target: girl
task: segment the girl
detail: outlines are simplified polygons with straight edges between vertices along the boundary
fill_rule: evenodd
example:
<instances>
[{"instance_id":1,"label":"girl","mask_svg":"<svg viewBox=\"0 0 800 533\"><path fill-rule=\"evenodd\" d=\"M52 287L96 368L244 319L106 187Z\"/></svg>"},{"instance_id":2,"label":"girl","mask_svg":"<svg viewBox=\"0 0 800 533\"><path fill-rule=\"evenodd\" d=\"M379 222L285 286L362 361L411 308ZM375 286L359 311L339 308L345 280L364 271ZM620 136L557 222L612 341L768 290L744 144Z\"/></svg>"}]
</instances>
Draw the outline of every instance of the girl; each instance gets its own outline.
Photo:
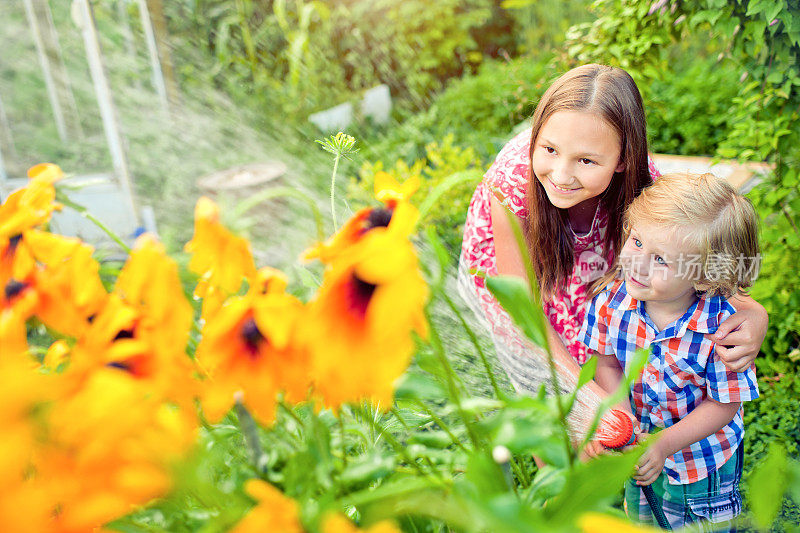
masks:
<instances>
[{"instance_id":1,"label":"girl","mask_svg":"<svg viewBox=\"0 0 800 533\"><path fill-rule=\"evenodd\" d=\"M649 445L639 462L634 480L626 485L626 508L631 518L653 522L642 490L636 485L651 486L663 515L672 529L707 519L714 523L728 522L742 510L738 486L741 474L743 428L741 402L759 397L753 366L741 373L730 372L714 355L715 345L703 335L714 332L721 321L735 312L726 299L752 284L759 262L757 230L758 221L752 206L727 183L710 174L696 175L677 173L662 177L634 200L625 216L626 239L619 255L619 265L598 283L599 288L589 304L580 338L599 360L595 380L607 391L617 390L636 348L648 348L648 362L632 384L630 403L626 400L619 408L633 412L643 434L661 430L657 439Z\"/></svg>"},{"instance_id":2,"label":"girl","mask_svg":"<svg viewBox=\"0 0 800 533\"><path fill-rule=\"evenodd\" d=\"M530 129L516 136L501 151L474 193L467 216L459 268L459 291L492 334L499 360L517 390L535 392L547 378L547 366L534 363L543 353L522 340L510 319L486 288L483 277L504 274L525 277L524 264L512 232L512 222L522 226L548 318L551 351L563 375L577 375L577 366L586 360L586 350L576 337L583 322L587 285L604 275L621 246L623 212L635 197L659 173L648 160L644 111L638 88L625 70L591 63L574 69L559 77L544 94L535 111ZM720 342L717 354L730 369L740 371L750 366L766 333L767 317L764 308L750 298L737 296L732 302L738 311L721 325L713 340ZM515 216L509 222L508 210Z\"/></svg>"}]
</instances>

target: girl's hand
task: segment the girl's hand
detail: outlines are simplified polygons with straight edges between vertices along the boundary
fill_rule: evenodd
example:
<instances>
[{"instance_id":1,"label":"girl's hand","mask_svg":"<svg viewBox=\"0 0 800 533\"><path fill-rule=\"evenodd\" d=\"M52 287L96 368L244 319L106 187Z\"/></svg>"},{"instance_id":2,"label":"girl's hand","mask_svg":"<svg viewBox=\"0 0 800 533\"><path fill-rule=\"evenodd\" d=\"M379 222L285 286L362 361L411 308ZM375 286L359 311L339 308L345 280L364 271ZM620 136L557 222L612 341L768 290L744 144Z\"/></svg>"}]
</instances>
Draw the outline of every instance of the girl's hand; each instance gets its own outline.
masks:
<instances>
[{"instance_id":1,"label":"girl's hand","mask_svg":"<svg viewBox=\"0 0 800 533\"><path fill-rule=\"evenodd\" d=\"M591 459L599 457L606 454L610 453L610 450L603 445L598 441L593 440L586 445L581 452L580 457L581 461L585 462Z\"/></svg>"},{"instance_id":2,"label":"girl's hand","mask_svg":"<svg viewBox=\"0 0 800 533\"><path fill-rule=\"evenodd\" d=\"M719 358L728 369L735 372L742 372L749 368L755 359L766 334L768 323L768 316L765 310L760 305L756 308L745 308L737 312L725 320L713 335L707 333L706 338L716 343L715 352Z\"/></svg>"},{"instance_id":3,"label":"girl's hand","mask_svg":"<svg viewBox=\"0 0 800 533\"><path fill-rule=\"evenodd\" d=\"M636 473L633 477L639 486L646 486L652 484L662 472L665 462L667 456L660 444L661 438L652 443L640 458L636 468Z\"/></svg>"}]
</instances>

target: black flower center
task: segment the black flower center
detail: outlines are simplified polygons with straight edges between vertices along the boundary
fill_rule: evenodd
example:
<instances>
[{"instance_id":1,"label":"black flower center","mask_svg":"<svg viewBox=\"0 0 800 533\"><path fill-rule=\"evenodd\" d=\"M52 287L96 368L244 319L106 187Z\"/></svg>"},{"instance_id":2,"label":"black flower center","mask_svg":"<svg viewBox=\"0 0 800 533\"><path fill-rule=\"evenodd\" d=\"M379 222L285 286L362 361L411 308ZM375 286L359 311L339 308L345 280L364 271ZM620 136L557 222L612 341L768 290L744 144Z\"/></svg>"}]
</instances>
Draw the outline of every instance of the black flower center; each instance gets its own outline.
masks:
<instances>
[{"instance_id":1,"label":"black flower center","mask_svg":"<svg viewBox=\"0 0 800 533\"><path fill-rule=\"evenodd\" d=\"M128 372L132 372L132 366L129 362L125 361L116 361L105 364L107 367L119 369Z\"/></svg>"},{"instance_id":2,"label":"black flower center","mask_svg":"<svg viewBox=\"0 0 800 533\"><path fill-rule=\"evenodd\" d=\"M393 214L392 210L384 208L373 208L369 214L366 221L366 229L369 230L378 227L388 227Z\"/></svg>"},{"instance_id":3,"label":"black flower center","mask_svg":"<svg viewBox=\"0 0 800 533\"><path fill-rule=\"evenodd\" d=\"M251 355L256 355L260 346L266 339L257 326L254 319L250 318L243 324L240 332L243 340L247 348L251 351Z\"/></svg>"},{"instance_id":4,"label":"black flower center","mask_svg":"<svg viewBox=\"0 0 800 533\"><path fill-rule=\"evenodd\" d=\"M9 248L12 253L15 250L22 238L22 234L18 234L9 238Z\"/></svg>"},{"instance_id":5,"label":"black flower center","mask_svg":"<svg viewBox=\"0 0 800 533\"><path fill-rule=\"evenodd\" d=\"M4 294L6 300L11 300L20 294L27 286L27 284L19 281L12 278L7 283L4 288Z\"/></svg>"},{"instance_id":6,"label":"black flower center","mask_svg":"<svg viewBox=\"0 0 800 533\"><path fill-rule=\"evenodd\" d=\"M354 272L351 277L351 283L347 286L350 288L347 300L350 308L360 319L364 317L372 296L377 286L360 279Z\"/></svg>"},{"instance_id":7,"label":"black flower center","mask_svg":"<svg viewBox=\"0 0 800 533\"><path fill-rule=\"evenodd\" d=\"M131 329L121 330L118 333L114 338L113 340L130 339L134 338L134 332L132 327Z\"/></svg>"}]
</instances>

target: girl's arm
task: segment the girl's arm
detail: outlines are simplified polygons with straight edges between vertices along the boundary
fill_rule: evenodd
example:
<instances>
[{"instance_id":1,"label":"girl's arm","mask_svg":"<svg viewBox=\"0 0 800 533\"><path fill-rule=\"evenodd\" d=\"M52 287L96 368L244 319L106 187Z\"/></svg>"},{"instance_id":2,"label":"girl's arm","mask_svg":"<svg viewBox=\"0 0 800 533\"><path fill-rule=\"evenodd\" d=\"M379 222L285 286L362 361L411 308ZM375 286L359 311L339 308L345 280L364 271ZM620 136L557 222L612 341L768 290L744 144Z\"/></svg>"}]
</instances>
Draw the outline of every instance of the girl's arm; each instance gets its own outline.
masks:
<instances>
[{"instance_id":1,"label":"girl's arm","mask_svg":"<svg viewBox=\"0 0 800 533\"><path fill-rule=\"evenodd\" d=\"M727 403L721 403L707 397L700 405L674 425L660 432L654 441L640 459L637 468L637 472L634 478L640 486L650 485L655 481L663 469L666 458L694 443L699 441L715 433L732 421L741 406L741 402Z\"/></svg>"},{"instance_id":2,"label":"girl's arm","mask_svg":"<svg viewBox=\"0 0 800 533\"><path fill-rule=\"evenodd\" d=\"M492 195L490 199L492 226L495 249L495 254L498 273L502 275L509 275L527 279L527 274L525 269L523 257L517 244L511 224L511 218L521 227L521 222L518 217L510 217L506 208ZM568 368L577 379L580 369L579 365L568 351L561 339L552 327L549 320L545 320L550 351L559 366ZM590 382L585 386L602 397L606 395L595 382Z\"/></svg>"},{"instance_id":3,"label":"girl's arm","mask_svg":"<svg viewBox=\"0 0 800 533\"><path fill-rule=\"evenodd\" d=\"M757 356L763 341L766 335L769 318L765 308L750 297L737 294L728 300L737 309L736 313L726 319L719 327L715 334L705 336L710 340L716 343L715 352L728 369L737 372L742 372L749 368Z\"/></svg>"}]
</instances>

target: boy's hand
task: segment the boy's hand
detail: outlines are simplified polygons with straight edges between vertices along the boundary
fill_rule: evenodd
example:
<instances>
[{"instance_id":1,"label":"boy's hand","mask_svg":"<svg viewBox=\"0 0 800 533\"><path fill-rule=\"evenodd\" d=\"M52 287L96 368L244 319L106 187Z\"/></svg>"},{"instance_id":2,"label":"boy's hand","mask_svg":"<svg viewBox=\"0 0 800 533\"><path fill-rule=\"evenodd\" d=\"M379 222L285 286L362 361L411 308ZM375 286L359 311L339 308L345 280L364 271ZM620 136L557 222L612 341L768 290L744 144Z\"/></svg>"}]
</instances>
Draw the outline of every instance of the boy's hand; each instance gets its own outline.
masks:
<instances>
[{"instance_id":1,"label":"boy's hand","mask_svg":"<svg viewBox=\"0 0 800 533\"><path fill-rule=\"evenodd\" d=\"M663 450L659 439L652 443L640 458L636 468L637 472L633 477L639 486L646 486L652 484L658 477L663 469L667 455Z\"/></svg>"}]
</instances>

